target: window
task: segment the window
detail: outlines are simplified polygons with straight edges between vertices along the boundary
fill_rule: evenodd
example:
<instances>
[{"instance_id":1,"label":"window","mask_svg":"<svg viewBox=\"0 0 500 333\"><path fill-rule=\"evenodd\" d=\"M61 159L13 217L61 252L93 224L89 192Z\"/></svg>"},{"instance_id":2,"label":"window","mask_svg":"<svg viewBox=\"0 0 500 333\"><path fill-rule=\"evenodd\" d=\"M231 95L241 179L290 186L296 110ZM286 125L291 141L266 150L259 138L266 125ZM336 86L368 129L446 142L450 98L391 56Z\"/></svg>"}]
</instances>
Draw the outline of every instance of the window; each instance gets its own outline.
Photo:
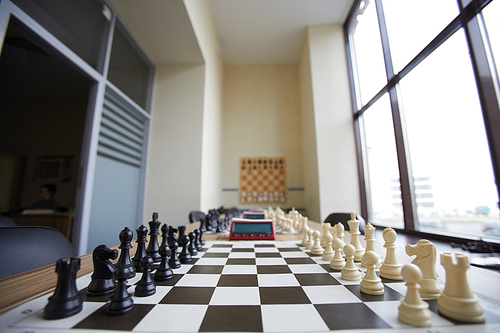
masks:
<instances>
[{"instance_id":1,"label":"window","mask_svg":"<svg viewBox=\"0 0 500 333\"><path fill-rule=\"evenodd\" d=\"M500 4L485 0L473 0L464 4L454 0L407 2L392 0L361 0L355 2L344 27L349 61L355 123L358 129L361 183L365 184L363 189L363 215L371 223L399 228L464 237L500 237L499 189L495 183L500 174L500 139L498 91L499 84L495 61L499 58ZM382 71L386 77L377 81ZM366 33L369 25L372 34ZM384 58L380 62L380 51Z\"/></svg>"}]
</instances>

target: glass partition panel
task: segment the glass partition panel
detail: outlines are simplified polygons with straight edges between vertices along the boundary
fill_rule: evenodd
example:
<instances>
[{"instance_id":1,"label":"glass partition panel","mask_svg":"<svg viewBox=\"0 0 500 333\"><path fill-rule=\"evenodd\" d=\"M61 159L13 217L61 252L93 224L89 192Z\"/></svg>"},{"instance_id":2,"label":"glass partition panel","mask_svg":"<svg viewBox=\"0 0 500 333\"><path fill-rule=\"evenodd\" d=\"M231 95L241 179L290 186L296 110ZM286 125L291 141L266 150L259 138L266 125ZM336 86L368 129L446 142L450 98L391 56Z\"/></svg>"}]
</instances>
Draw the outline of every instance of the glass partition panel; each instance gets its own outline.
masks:
<instances>
[{"instance_id":1,"label":"glass partition panel","mask_svg":"<svg viewBox=\"0 0 500 333\"><path fill-rule=\"evenodd\" d=\"M380 225L404 228L402 204L400 183L394 131L390 104L388 95L386 94L368 109L364 112L361 119L362 131L364 135L364 149L365 159L366 181L369 215L370 222Z\"/></svg>"},{"instance_id":2,"label":"glass partition panel","mask_svg":"<svg viewBox=\"0 0 500 333\"><path fill-rule=\"evenodd\" d=\"M117 22L114 34L109 69L108 79L141 107L146 109L146 103L150 86L150 79L151 67L145 59L141 55L137 48L129 38L122 25Z\"/></svg>"},{"instance_id":3,"label":"glass partition panel","mask_svg":"<svg viewBox=\"0 0 500 333\"><path fill-rule=\"evenodd\" d=\"M437 1L433 0L408 1L394 0L383 0L384 13L395 74L397 73L406 65L427 45L459 14L457 0L441 0Z\"/></svg>"},{"instance_id":4,"label":"glass partition panel","mask_svg":"<svg viewBox=\"0 0 500 333\"><path fill-rule=\"evenodd\" d=\"M90 65L102 73L102 61L105 49L105 44L109 27L109 22L112 14L109 8L100 1L94 0L46 0L42 1L28 0L13 0L13 2L73 51L77 54Z\"/></svg>"},{"instance_id":5,"label":"glass partition panel","mask_svg":"<svg viewBox=\"0 0 500 333\"><path fill-rule=\"evenodd\" d=\"M404 78L400 81L413 174L419 230L481 237L488 228L498 227L499 220L498 201L491 160L475 79L463 30L459 30Z\"/></svg>"},{"instance_id":6,"label":"glass partition panel","mask_svg":"<svg viewBox=\"0 0 500 333\"><path fill-rule=\"evenodd\" d=\"M353 63L357 85L359 89L357 89L358 106L360 107L366 104L387 82L381 42L375 5L375 1L366 0L361 2L356 15L349 26L349 30L352 37Z\"/></svg>"}]
</instances>

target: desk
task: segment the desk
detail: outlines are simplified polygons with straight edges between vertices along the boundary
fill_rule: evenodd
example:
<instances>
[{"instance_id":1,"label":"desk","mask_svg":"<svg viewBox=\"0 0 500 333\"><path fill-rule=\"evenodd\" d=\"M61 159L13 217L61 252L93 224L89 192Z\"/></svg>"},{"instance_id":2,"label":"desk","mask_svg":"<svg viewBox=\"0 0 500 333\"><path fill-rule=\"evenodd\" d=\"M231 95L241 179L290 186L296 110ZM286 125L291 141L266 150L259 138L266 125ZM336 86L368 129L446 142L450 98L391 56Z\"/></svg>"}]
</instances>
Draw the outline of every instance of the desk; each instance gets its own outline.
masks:
<instances>
[{"instance_id":1,"label":"desk","mask_svg":"<svg viewBox=\"0 0 500 333\"><path fill-rule=\"evenodd\" d=\"M5 311L25 302L53 292L56 283L57 277L54 271L54 265L45 267L1 280L0 281L0 311L5 312ZM480 299L483 305L489 312L494 314L488 318L495 318L499 320L488 321L488 325L479 325L478 331L490 329L491 327L499 328L500 318L500 312L498 308L500 295L500 276L497 272L471 267L468 273L469 281L471 288ZM298 313L295 315L288 313L287 315L291 316L288 321L283 321L288 323L298 317L307 323L309 316L318 316L316 312L311 312L312 308L301 303L292 305L274 305L272 304L262 305L268 312L263 313L263 321L269 321L266 316L276 317L277 309L285 309L291 310L299 308L306 311L306 313ZM298 287L293 287L289 284L291 280L286 280L294 276L294 274L276 274L268 275L262 279L259 278L259 282L270 287L284 287L289 288L290 292L295 292ZM225 242L227 236L214 234L206 234L204 237L207 242L224 242L230 246L236 248L240 248L241 255L235 258L246 258L246 252L250 252L245 247L247 242ZM274 243L284 247L296 247L297 240L302 239L302 234L277 234L277 240L283 243L268 242L268 244ZM90 253L81 257L81 267L78 276L89 281L90 277L87 275L93 271ZM376 245L378 253L385 257L385 252L381 235L380 230L378 230L376 235L377 239ZM403 245L397 249L398 258L402 264L411 262L412 258L408 257L404 252ZM225 260L219 259L217 254L225 253L227 246L221 244L220 248L212 252L211 260L220 260L225 262ZM304 289L310 288L308 292L314 293L314 288L307 286L307 281L310 276L316 275L306 272L298 273L303 278L305 285ZM262 257L272 263L273 258L273 252L265 250ZM437 268L443 285L445 274L442 268L438 263ZM394 284L394 290L400 290L404 295L404 283ZM201 305L193 305L193 318L197 317L196 312L204 307ZM186 233L198 228L198 224L191 224L186 227ZM320 224L310 221L309 226L320 231ZM181 311L186 308L183 306L175 306L169 309L172 311ZM235 293L232 297L253 297L250 295L246 295L239 293ZM183 317L176 312L171 312L171 316L173 316L179 321L177 316ZM258 287L251 287L247 289L242 288L240 291L251 291ZM313 305L319 309L328 307L323 304ZM350 238L349 233L346 232L345 242L349 242ZM448 332L447 327L440 327L440 332ZM295 269L302 269L307 266L295 265ZM214 295L214 302L220 301L220 298L215 297L221 295ZM206 283L210 286L210 277L208 273ZM281 265L268 264L270 269ZM352 297L352 295L347 295L344 290L342 297ZM216 289L212 287L203 287L203 290L210 289ZM135 252L136 243L134 242L134 249L132 249L131 254ZM147 327L142 327L142 329L135 328L140 331L143 329L147 331ZM227 311L232 311L233 306L229 306ZM286 250L280 254L285 258ZM397 297L393 302L393 307L397 302ZM141 305L137 309L144 309L145 307ZM170 304L165 304L166 307L173 306ZM339 284L332 287L340 288ZM188 319L189 325L194 325ZM320 298L324 296L319 295L315 296ZM327 277L328 273L321 275ZM161 320L168 320L168 316L165 318ZM372 303L369 305L375 305L378 303ZM267 331L273 331L268 327ZM257 252L255 249L255 253L250 255L255 255ZM223 264L223 268L228 267ZM229 278L228 283L232 283ZM197 322L194 318L192 322ZM308 330L313 330L309 326ZM322 329L317 329L317 331L322 331ZM296 253L301 251L294 250ZM424 328L423 332L428 331ZM155 327L149 327L150 330ZM284 331L290 331L285 328ZM221 307L219 310L226 307ZM358 299L357 303L360 303ZM346 316L352 316L352 314Z\"/></svg>"},{"instance_id":2,"label":"desk","mask_svg":"<svg viewBox=\"0 0 500 333\"><path fill-rule=\"evenodd\" d=\"M59 231L71 242L72 229L74 217L74 214L64 213L57 213L55 214L12 214L11 216L16 222L20 226L43 226L50 227Z\"/></svg>"}]
</instances>

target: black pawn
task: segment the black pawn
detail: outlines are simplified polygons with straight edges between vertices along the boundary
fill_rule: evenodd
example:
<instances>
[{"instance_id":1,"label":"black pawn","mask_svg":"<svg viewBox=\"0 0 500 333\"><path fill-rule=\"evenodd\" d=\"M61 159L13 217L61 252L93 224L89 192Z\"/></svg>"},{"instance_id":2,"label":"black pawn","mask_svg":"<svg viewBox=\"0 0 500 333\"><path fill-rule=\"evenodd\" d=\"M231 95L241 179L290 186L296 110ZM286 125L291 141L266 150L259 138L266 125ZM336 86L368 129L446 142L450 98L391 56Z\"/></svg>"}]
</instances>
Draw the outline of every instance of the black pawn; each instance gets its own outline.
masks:
<instances>
[{"instance_id":1,"label":"black pawn","mask_svg":"<svg viewBox=\"0 0 500 333\"><path fill-rule=\"evenodd\" d=\"M192 259L188 248L189 241L189 237L186 235L184 235L181 239L182 246L183 246L181 251L179 255L179 260L180 258L181 263L187 263L191 262Z\"/></svg>"},{"instance_id":2,"label":"black pawn","mask_svg":"<svg viewBox=\"0 0 500 333\"><path fill-rule=\"evenodd\" d=\"M68 261L67 259L60 259L57 261L55 270L58 276L56 287L54 294L49 298L48 303L45 307L43 317L46 319L59 319L68 317L79 313L83 307L83 299L76 286L76 275L80 267L80 258L72 258Z\"/></svg>"},{"instance_id":3,"label":"black pawn","mask_svg":"<svg viewBox=\"0 0 500 333\"><path fill-rule=\"evenodd\" d=\"M87 288L87 295L92 297L103 296L114 293L116 289L116 282L114 277L116 268L110 260L111 259L115 260L118 256L118 251L114 249L112 250L105 245L99 245L94 250L92 254L94 271L91 277L91 281Z\"/></svg>"},{"instance_id":4,"label":"black pawn","mask_svg":"<svg viewBox=\"0 0 500 333\"><path fill-rule=\"evenodd\" d=\"M141 264L143 272L140 280L137 284L135 290L135 296L140 297L144 297L152 295L156 293L156 287L152 278L151 277L151 269L153 265L153 261L150 256L146 256L141 260Z\"/></svg>"},{"instance_id":5,"label":"black pawn","mask_svg":"<svg viewBox=\"0 0 500 333\"><path fill-rule=\"evenodd\" d=\"M134 304L133 301L132 296L127 290L127 277L129 273L125 267L124 267L117 270L115 275L117 282L117 288L115 293L112 297L110 301L107 306L107 314L112 316L116 316L123 315L129 313L132 309Z\"/></svg>"},{"instance_id":6,"label":"black pawn","mask_svg":"<svg viewBox=\"0 0 500 333\"><path fill-rule=\"evenodd\" d=\"M159 254L158 253L158 240L159 230L161 223L158 219L158 213L153 213L152 220L153 218L153 220L149 222L150 230L150 234L149 232L150 237L148 246L146 250L147 255L151 257L152 258L154 262L159 262L161 258Z\"/></svg>"},{"instance_id":7,"label":"black pawn","mask_svg":"<svg viewBox=\"0 0 500 333\"><path fill-rule=\"evenodd\" d=\"M200 231L199 229L195 229L194 231L195 235L195 244L197 251L201 251L203 248L199 240L200 236Z\"/></svg>"},{"instance_id":8,"label":"black pawn","mask_svg":"<svg viewBox=\"0 0 500 333\"><path fill-rule=\"evenodd\" d=\"M161 245L167 245L168 247L168 242L169 226L167 224L163 224L161 228L162 236L162 240Z\"/></svg>"},{"instance_id":9,"label":"black pawn","mask_svg":"<svg viewBox=\"0 0 500 333\"><path fill-rule=\"evenodd\" d=\"M190 232L188 235L190 240L188 248L189 252L192 255L190 256L195 256L198 254L195 242L197 237L196 236L194 232Z\"/></svg>"},{"instance_id":10,"label":"black pawn","mask_svg":"<svg viewBox=\"0 0 500 333\"><path fill-rule=\"evenodd\" d=\"M199 236L198 240L201 245L201 246L205 245L205 240L203 238L203 232L204 234L203 230L199 230L200 233Z\"/></svg>"},{"instance_id":11,"label":"black pawn","mask_svg":"<svg viewBox=\"0 0 500 333\"><path fill-rule=\"evenodd\" d=\"M144 225L142 225L136 230L137 232L137 239L136 241L138 245L137 250L134 257L132 259L133 265L137 273L138 272L142 272L142 268L140 264L141 260L146 256L146 249L145 245L147 240L147 236L148 230Z\"/></svg>"},{"instance_id":12,"label":"black pawn","mask_svg":"<svg viewBox=\"0 0 500 333\"><path fill-rule=\"evenodd\" d=\"M157 281L164 281L173 278L173 272L168 263L168 256L169 258L171 252L169 247L166 245L161 245L159 249L159 253L161 257L161 262L154 275L154 280Z\"/></svg>"},{"instance_id":13,"label":"black pawn","mask_svg":"<svg viewBox=\"0 0 500 333\"><path fill-rule=\"evenodd\" d=\"M133 235L132 231L126 226L119 234L119 238L121 243L119 247L118 247L121 251L119 259L117 264L117 268L124 267L129 274L128 279L135 277L136 271L131 261L129 251L132 247L131 242Z\"/></svg>"},{"instance_id":14,"label":"black pawn","mask_svg":"<svg viewBox=\"0 0 500 333\"><path fill-rule=\"evenodd\" d=\"M178 247L178 243L175 241L173 241L169 243L169 247L171 252L169 260L169 265L172 269L176 269L181 267L181 263L178 257L177 251Z\"/></svg>"}]
</instances>

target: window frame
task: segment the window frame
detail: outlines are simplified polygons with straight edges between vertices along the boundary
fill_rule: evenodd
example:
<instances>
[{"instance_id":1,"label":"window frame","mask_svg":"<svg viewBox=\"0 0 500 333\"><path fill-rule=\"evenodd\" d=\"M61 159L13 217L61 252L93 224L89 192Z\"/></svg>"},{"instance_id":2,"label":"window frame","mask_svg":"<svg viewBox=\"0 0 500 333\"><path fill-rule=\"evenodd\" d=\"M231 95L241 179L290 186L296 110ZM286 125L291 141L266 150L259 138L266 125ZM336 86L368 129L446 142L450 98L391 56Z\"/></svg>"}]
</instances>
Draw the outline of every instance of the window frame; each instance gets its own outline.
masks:
<instances>
[{"instance_id":1,"label":"window frame","mask_svg":"<svg viewBox=\"0 0 500 333\"><path fill-rule=\"evenodd\" d=\"M344 37L349 73L351 97L357 154L357 164L359 179L362 216L368 221L372 221L370 214L367 191L367 178L364 164L367 159L364 155L363 136L361 132L360 117L387 92L389 95L394 127L403 208L404 230L410 233L415 233L446 238L447 240L460 238L427 233L418 231L418 221L410 160L408 152L408 142L400 108L399 81L414 69L428 56L441 45L459 29L464 28L467 44L469 49L488 142L498 196L500 199L500 117L498 81L491 71L491 67L488 61L488 48L482 33L485 30L481 12L492 0L457 0L459 14L425 47L405 66L398 73L394 73L388 36L383 9L382 0L373 0L376 7L387 78L387 84L363 106L358 105L358 99L356 89L355 66L353 57L352 38L349 29L352 20L356 18L357 13L364 0L355 0L344 24ZM461 1L468 1L465 7Z\"/></svg>"}]
</instances>

